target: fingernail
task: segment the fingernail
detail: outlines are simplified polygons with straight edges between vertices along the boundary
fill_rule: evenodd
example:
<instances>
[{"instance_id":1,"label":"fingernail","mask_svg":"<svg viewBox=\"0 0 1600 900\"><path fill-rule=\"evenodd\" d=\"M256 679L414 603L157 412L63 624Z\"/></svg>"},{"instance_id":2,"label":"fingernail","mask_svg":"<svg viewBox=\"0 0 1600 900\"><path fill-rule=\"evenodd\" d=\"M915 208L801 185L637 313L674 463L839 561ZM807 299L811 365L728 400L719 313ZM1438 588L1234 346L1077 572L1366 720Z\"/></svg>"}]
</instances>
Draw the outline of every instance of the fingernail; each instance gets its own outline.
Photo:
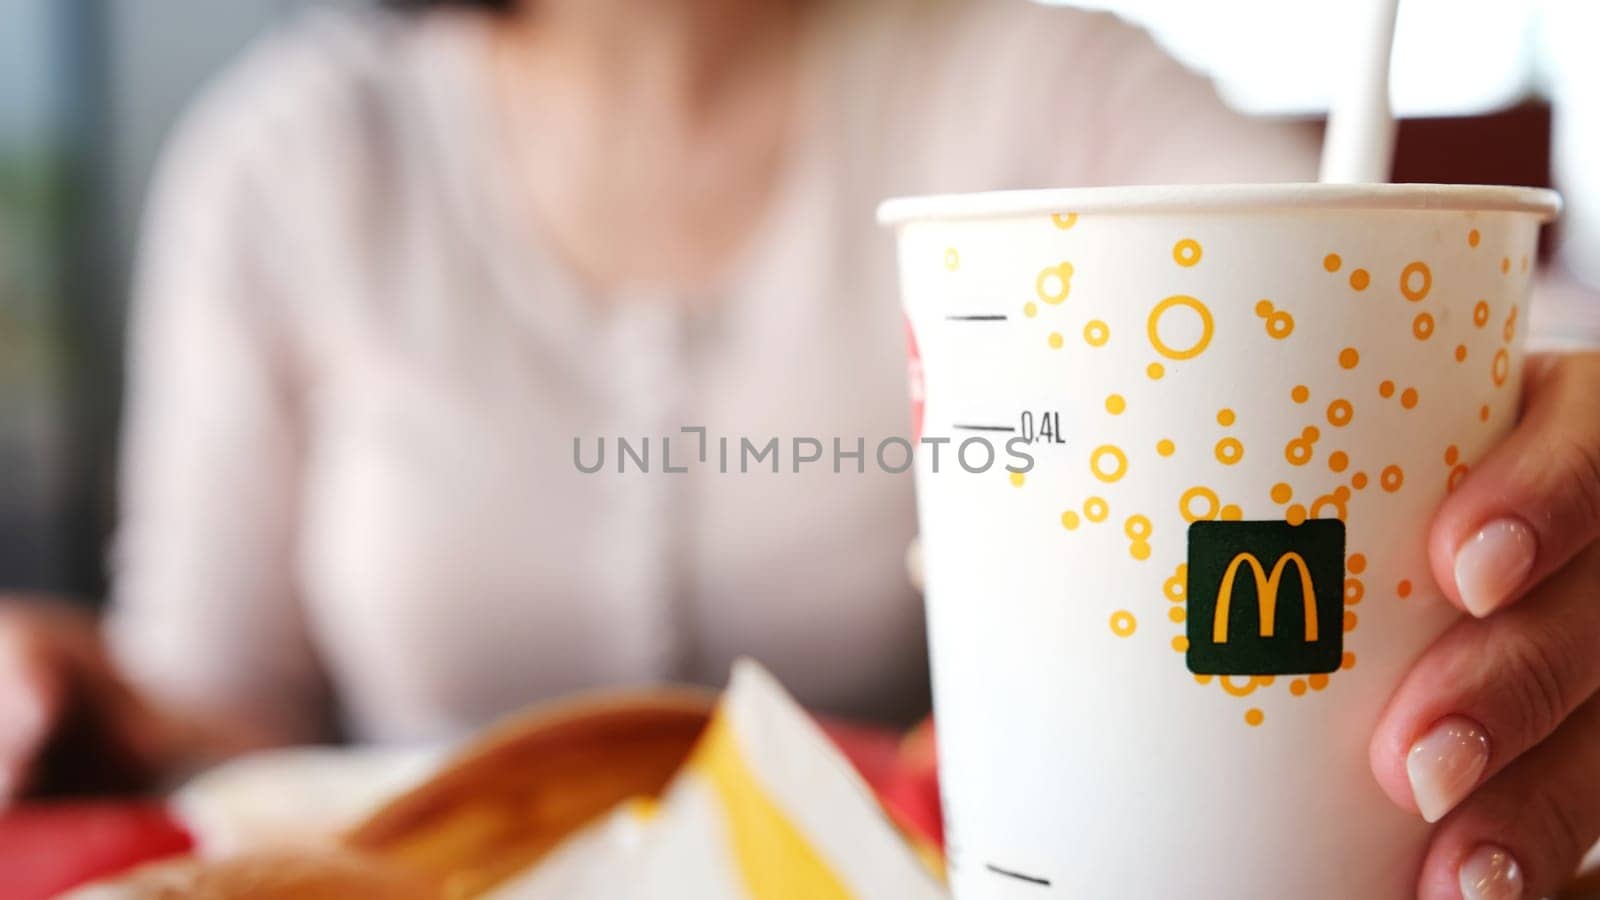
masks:
<instances>
[{"instance_id":1,"label":"fingernail","mask_svg":"<svg viewBox=\"0 0 1600 900\"><path fill-rule=\"evenodd\" d=\"M1517 519L1505 518L1492 521L1466 540L1457 551L1454 568L1456 583L1463 604L1473 616L1484 617L1504 603L1526 578L1533 565L1537 550L1536 536L1527 525Z\"/></svg>"},{"instance_id":2,"label":"fingernail","mask_svg":"<svg viewBox=\"0 0 1600 900\"><path fill-rule=\"evenodd\" d=\"M1415 801L1424 819L1429 822L1436 822L1452 809L1474 788L1488 761L1490 750L1487 734L1480 725L1464 717L1453 716L1442 720L1412 746L1407 758L1406 766Z\"/></svg>"},{"instance_id":3,"label":"fingernail","mask_svg":"<svg viewBox=\"0 0 1600 900\"><path fill-rule=\"evenodd\" d=\"M1523 893L1523 876L1519 866L1508 851L1498 846L1487 844L1479 846L1459 868L1459 885L1463 900L1519 900Z\"/></svg>"}]
</instances>

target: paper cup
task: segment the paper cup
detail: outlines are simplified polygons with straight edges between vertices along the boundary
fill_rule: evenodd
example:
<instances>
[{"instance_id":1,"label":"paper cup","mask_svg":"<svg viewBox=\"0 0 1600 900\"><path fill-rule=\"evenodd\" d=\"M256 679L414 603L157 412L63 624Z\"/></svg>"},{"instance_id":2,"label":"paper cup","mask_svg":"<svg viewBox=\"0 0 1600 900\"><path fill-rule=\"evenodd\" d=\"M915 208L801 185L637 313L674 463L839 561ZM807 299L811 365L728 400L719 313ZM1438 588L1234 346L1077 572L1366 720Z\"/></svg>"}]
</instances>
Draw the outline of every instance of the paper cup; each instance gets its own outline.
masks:
<instances>
[{"instance_id":1,"label":"paper cup","mask_svg":"<svg viewBox=\"0 0 1600 900\"><path fill-rule=\"evenodd\" d=\"M1538 230L1560 203L1551 192L1488 187L1279 185L1068 190L889 200L879 218L897 228L918 430L917 477L947 833L954 893L959 898L1409 898L1429 827L1382 795L1369 770L1367 745L1380 711L1408 665L1457 616L1436 591L1423 544L1432 511L1517 417L1523 328Z\"/></svg>"}]
</instances>

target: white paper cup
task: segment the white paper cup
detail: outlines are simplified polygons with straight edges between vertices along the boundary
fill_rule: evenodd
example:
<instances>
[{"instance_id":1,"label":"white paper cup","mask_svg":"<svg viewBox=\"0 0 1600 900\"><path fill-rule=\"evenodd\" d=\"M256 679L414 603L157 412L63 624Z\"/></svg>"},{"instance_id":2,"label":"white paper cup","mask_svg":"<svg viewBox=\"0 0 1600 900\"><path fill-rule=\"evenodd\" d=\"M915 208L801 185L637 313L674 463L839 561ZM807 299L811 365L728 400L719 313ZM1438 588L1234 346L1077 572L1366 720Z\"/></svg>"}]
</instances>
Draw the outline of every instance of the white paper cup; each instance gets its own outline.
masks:
<instances>
[{"instance_id":1,"label":"white paper cup","mask_svg":"<svg viewBox=\"0 0 1600 900\"><path fill-rule=\"evenodd\" d=\"M1524 324L1538 229L1560 204L1552 192L1494 187L1278 185L1064 190L891 200L879 218L897 228L919 435L917 474L947 835L956 898L1409 898L1428 827L1387 800L1369 772L1367 744L1380 711L1407 666L1455 617L1432 580L1423 545L1431 511L1517 417Z\"/></svg>"}]
</instances>

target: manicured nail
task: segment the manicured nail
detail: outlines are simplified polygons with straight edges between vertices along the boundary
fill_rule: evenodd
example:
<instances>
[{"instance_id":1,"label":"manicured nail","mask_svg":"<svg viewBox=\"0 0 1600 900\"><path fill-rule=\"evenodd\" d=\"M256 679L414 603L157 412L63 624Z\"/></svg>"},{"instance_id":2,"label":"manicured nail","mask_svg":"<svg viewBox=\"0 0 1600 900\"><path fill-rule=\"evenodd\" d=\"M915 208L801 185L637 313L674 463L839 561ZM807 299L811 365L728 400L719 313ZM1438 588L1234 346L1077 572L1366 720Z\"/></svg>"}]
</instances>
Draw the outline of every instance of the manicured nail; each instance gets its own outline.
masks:
<instances>
[{"instance_id":1,"label":"manicured nail","mask_svg":"<svg viewBox=\"0 0 1600 900\"><path fill-rule=\"evenodd\" d=\"M1487 764L1490 752L1488 736L1482 726L1464 717L1452 716L1442 720L1413 745L1407 757L1406 766L1415 801L1424 819L1429 822L1437 822L1471 792Z\"/></svg>"},{"instance_id":2,"label":"manicured nail","mask_svg":"<svg viewBox=\"0 0 1600 900\"><path fill-rule=\"evenodd\" d=\"M1458 590L1463 604L1473 616L1484 617L1503 604L1524 581L1533 565L1537 551L1537 538L1527 525L1517 519L1505 518L1495 520L1485 525L1461 545L1456 554L1454 573Z\"/></svg>"},{"instance_id":3,"label":"manicured nail","mask_svg":"<svg viewBox=\"0 0 1600 900\"><path fill-rule=\"evenodd\" d=\"M1463 900L1520 900L1524 887L1522 871L1512 856L1506 849L1493 845L1486 844L1478 847L1459 868L1459 885Z\"/></svg>"}]
</instances>

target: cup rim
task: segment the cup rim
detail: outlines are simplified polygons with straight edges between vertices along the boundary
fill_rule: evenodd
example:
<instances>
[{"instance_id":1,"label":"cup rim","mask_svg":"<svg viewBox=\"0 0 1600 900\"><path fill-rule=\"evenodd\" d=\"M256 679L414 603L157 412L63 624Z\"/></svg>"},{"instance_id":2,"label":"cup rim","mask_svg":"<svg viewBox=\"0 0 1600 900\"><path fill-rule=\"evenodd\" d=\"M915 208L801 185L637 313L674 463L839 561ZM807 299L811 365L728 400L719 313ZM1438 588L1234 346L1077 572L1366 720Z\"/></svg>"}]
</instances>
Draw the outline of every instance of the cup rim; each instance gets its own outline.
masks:
<instances>
[{"instance_id":1,"label":"cup rim","mask_svg":"<svg viewBox=\"0 0 1600 900\"><path fill-rule=\"evenodd\" d=\"M1536 214L1541 222L1552 220L1561 211L1562 201L1556 191L1540 188L1489 185L1276 183L1270 184L1159 185L1020 190L898 197L885 200L877 207L877 221L883 226L898 226L917 221L979 219L1050 213L1096 213L1225 212L1263 210L1349 210L1507 212Z\"/></svg>"}]
</instances>

